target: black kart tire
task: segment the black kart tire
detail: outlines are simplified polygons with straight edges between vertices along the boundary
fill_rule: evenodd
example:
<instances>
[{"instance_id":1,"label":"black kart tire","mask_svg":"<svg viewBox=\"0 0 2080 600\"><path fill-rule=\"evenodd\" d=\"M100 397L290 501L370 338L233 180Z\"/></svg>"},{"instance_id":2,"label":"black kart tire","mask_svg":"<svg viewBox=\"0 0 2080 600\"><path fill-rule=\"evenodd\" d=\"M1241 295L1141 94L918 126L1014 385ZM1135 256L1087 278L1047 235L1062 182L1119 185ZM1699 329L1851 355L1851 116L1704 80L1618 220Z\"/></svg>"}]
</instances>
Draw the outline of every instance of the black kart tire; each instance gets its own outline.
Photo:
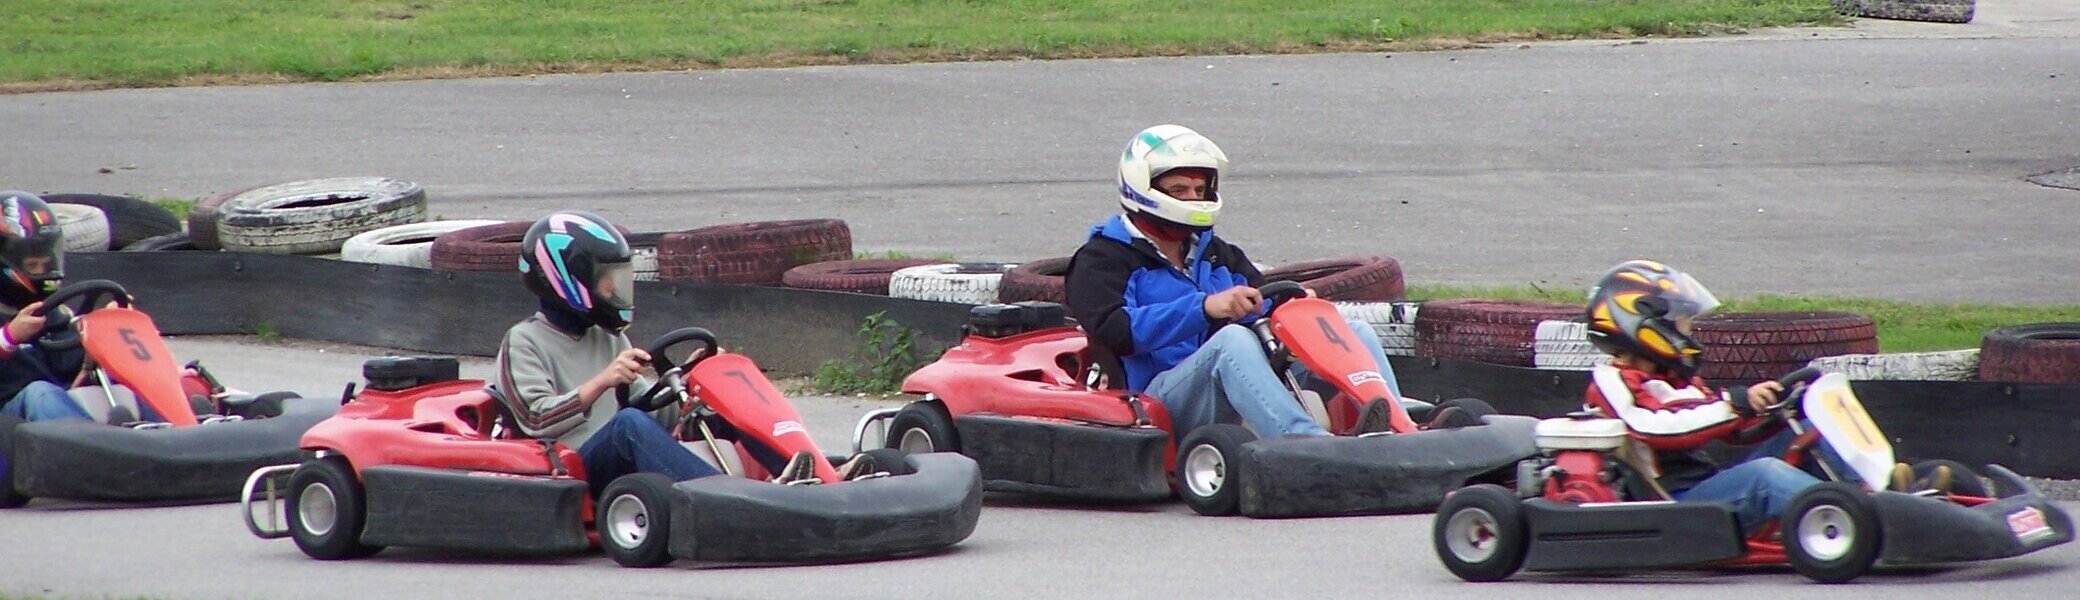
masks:
<instances>
[{"instance_id":1,"label":"black kart tire","mask_svg":"<svg viewBox=\"0 0 2080 600\"><path fill-rule=\"evenodd\" d=\"M960 448L958 433L949 414L942 404L934 401L921 401L906 405L892 418L885 447L901 450L910 454L933 452L958 452Z\"/></svg>"},{"instance_id":2,"label":"black kart tire","mask_svg":"<svg viewBox=\"0 0 2080 600\"><path fill-rule=\"evenodd\" d=\"M1519 499L1503 487L1492 485L1481 485L1458 489L1451 493L1439 508L1433 522L1433 550L1449 571L1467 582L1487 582L1507 579L1521 568L1529 545L1528 525Z\"/></svg>"},{"instance_id":3,"label":"black kart tire","mask_svg":"<svg viewBox=\"0 0 2080 600\"><path fill-rule=\"evenodd\" d=\"M648 568L663 566L672 562L673 556L668 552L671 527L672 487L674 482L668 477L655 473L636 473L617 478L606 487L599 499L596 520L602 548L619 564L625 567Z\"/></svg>"},{"instance_id":4,"label":"black kart tire","mask_svg":"<svg viewBox=\"0 0 2080 600\"><path fill-rule=\"evenodd\" d=\"M1881 543L1881 524L1869 498L1857 485L1835 482L1812 487L1796 496L1782 517L1785 553L1794 569L1811 579L1824 583L1843 583L1859 577L1873 566Z\"/></svg>"},{"instance_id":5,"label":"black kart tire","mask_svg":"<svg viewBox=\"0 0 2080 600\"><path fill-rule=\"evenodd\" d=\"M379 552L383 547L361 544L360 538L365 522L365 500L362 487L351 468L343 458L327 457L306 462L291 475L286 513L290 533L295 543L306 555L319 560L337 560L367 557Z\"/></svg>"},{"instance_id":6,"label":"black kart tire","mask_svg":"<svg viewBox=\"0 0 2080 600\"><path fill-rule=\"evenodd\" d=\"M1190 508L1201 515L1222 516L1234 514L1238 508L1240 497L1239 490L1244 479L1239 472L1242 446L1256 438L1251 432L1238 425L1219 423L1201 427L1188 434L1178 446L1177 473L1179 495Z\"/></svg>"}]
</instances>

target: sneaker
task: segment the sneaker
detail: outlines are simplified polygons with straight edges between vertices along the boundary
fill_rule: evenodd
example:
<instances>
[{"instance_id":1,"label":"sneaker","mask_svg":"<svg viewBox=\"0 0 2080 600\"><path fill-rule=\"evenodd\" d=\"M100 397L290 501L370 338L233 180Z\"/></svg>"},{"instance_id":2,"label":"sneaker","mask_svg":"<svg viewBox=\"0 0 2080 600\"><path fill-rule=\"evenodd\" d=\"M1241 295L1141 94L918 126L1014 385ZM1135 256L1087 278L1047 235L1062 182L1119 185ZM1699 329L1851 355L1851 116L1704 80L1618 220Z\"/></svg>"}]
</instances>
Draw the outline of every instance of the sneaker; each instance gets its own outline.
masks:
<instances>
[{"instance_id":1,"label":"sneaker","mask_svg":"<svg viewBox=\"0 0 2080 600\"><path fill-rule=\"evenodd\" d=\"M804 451L796 453L777 475L773 477L772 482L787 485L792 485L818 482L814 469L813 454Z\"/></svg>"},{"instance_id":2,"label":"sneaker","mask_svg":"<svg viewBox=\"0 0 2080 600\"><path fill-rule=\"evenodd\" d=\"M1346 431L1346 435L1359 435L1391 431L1392 419L1391 409L1385 399L1375 398L1365 403L1352 427Z\"/></svg>"},{"instance_id":3,"label":"sneaker","mask_svg":"<svg viewBox=\"0 0 2080 600\"><path fill-rule=\"evenodd\" d=\"M1914 475L1911 467L1905 463L1896 463L1891 474L1891 485L1889 490L1899 492L1908 492L1912 489L1914 482Z\"/></svg>"},{"instance_id":4,"label":"sneaker","mask_svg":"<svg viewBox=\"0 0 2080 600\"><path fill-rule=\"evenodd\" d=\"M1931 490L1940 495L1949 495L1953 477L1953 473L1948 465L1937 465L1929 474L1915 481L1916 490Z\"/></svg>"},{"instance_id":5,"label":"sneaker","mask_svg":"<svg viewBox=\"0 0 2080 600\"><path fill-rule=\"evenodd\" d=\"M882 471L877 460L867 453L858 453L839 466L838 470L842 481L850 481Z\"/></svg>"}]
</instances>

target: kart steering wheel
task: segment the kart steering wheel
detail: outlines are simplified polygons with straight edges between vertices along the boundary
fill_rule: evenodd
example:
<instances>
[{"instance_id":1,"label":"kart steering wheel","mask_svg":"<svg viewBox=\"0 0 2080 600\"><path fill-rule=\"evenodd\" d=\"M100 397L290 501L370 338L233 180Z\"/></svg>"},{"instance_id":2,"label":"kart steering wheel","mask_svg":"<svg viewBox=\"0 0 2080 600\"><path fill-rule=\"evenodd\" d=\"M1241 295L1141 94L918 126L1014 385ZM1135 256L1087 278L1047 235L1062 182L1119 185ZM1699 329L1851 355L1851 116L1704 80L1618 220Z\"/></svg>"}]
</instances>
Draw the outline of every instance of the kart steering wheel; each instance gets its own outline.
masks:
<instances>
[{"instance_id":1,"label":"kart steering wheel","mask_svg":"<svg viewBox=\"0 0 2080 600\"><path fill-rule=\"evenodd\" d=\"M1268 316L1278 305L1290 300L1307 297L1307 289L1300 284L1292 281L1276 281L1258 288L1264 303L1264 314Z\"/></svg>"},{"instance_id":2,"label":"kart steering wheel","mask_svg":"<svg viewBox=\"0 0 2080 600\"><path fill-rule=\"evenodd\" d=\"M1797 405L1795 401L1804 395L1806 384L1824 374L1820 368L1808 366L1789 373L1775 380L1784 390L1778 395L1778 402L1767 407L1764 413L1774 415L1779 418L1767 420L1736 432L1735 441L1756 441L1771 428L1781 422L1787 422L1796 418ZM1736 401L1745 402L1745 397Z\"/></svg>"},{"instance_id":3,"label":"kart steering wheel","mask_svg":"<svg viewBox=\"0 0 2080 600\"><path fill-rule=\"evenodd\" d=\"M101 306L103 298L111 299L118 307L129 308L132 298L122 286L113 281L97 279L78 282L64 286L47 297L37 309L29 312L31 316L44 317L49 316L53 307L67 306L68 310L47 321L43 331L38 333L38 345L51 350L60 351L75 349L81 345L81 339L76 331L57 335L48 334L54 329L62 328L75 318L92 312ZM76 299L81 300L78 309L74 310L65 304Z\"/></svg>"},{"instance_id":4,"label":"kart steering wheel","mask_svg":"<svg viewBox=\"0 0 2080 600\"><path fill-rule=\"evenodd\" d=\"M683 374L705 358L715 355L719 347L719 342L713 333L703 328L688 327L671 331L652 342L645 350L650 356L652 368L659 374L659 380L654 384L639 398L628 400L627 386L622 386L618 391L624 406L633 407L646 412L658 410L676 401L675 394L669 395L662 393L668 389L677 392L683 392ZM683 364L677 364L665 354L666 350L690 341L700 343L706 347L695 353Z\"/></svg>"}]
</instances>

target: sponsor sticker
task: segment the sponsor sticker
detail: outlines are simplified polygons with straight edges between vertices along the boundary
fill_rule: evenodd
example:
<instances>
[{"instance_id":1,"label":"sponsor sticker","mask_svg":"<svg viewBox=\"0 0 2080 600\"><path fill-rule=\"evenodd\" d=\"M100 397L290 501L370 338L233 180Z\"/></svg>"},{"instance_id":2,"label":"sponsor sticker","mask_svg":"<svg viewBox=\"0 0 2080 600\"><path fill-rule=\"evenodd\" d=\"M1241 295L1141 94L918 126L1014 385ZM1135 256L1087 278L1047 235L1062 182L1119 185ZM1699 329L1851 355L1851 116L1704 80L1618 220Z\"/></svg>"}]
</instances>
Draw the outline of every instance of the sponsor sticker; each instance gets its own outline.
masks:
<instances>
[{"instance_id":1,"label":"sponsor sticker","mask_svg":"<svg viewBox=\"0 0 2080 600\"><path fill-rule=\"evenodd\" d=\"M772 432L773 437L777 438L788 433L806 433L803 427L799 422L793 421L781 421L776 423Z\"/></svg>"},{"instance_id":2,"label":"sponsor sticker","mask_svg":"<svg viewBox=\"0 0 2080 600\"><path fill-rule=\"evenodd\" d=\"M1348 374L1347 378L1352 386L1357 386L1369 382L1384 382L1384 380L1378 371L1359 371Z\"/></svg>"},{"instance_id":3,"label":"sponsor sticker","mask_svg":"<svg viewBox=\"0 0 2080 600\"><path fill-rule=\"evenodd\" d=\"M2026 507L2008 515L2006 520L2010 529L2019 540L2026 543L2036 541L2055 534L2053 530L2049 527L2042 512L2035 507Z\"/></svg>"}]
</instances>

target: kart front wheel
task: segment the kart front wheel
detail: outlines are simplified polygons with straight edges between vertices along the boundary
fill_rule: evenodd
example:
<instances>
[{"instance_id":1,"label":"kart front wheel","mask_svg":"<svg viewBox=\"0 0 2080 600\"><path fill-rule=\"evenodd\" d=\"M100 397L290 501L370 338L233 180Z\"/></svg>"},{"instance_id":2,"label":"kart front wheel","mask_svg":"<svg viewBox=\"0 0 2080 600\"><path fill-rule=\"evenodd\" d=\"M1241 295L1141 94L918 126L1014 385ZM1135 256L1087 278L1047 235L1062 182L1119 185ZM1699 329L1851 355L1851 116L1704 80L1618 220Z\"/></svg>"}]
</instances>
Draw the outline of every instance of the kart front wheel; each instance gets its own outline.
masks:
<instances>
[{"instance_id":1,"label":"kart front wheel","mask_svg":"<svg viewBox=\"0 0 2080 600\"><path fill-rule=\"evenodd\" d=\"M1824 583L1840 583L1855 579L1868 570L1875 561L1881 538L1881 527L1868 496L1857 486L1836 482L1812 487L1795 497L1781 519L1784 529L1784 551L1795 570L1813 580Z\"/></svg>"},{"instance_id":2,"label":"kart front wheel","mask_svg":"<svg viewBox=\"0 0 2080 600\"><path fill-rule=\"evenodd\" d=\"M362 544L360 538L365 520L363 489L351 468L343 458L333 456L306 462L292 473L286 504L287 523L294 542L306 555L319 560L337 560L367 557L379 552L383 547Z\"/></svg>"},{"instance_id":3,"label":"kart front wheel","mask_svg":"<svg viewBox=\"0 0 2080 600\"><path fill-rule=\"evenodd\" d=\"M671 524L670 502L673 482L669 477L655 473L636 473L617 478L606 487L598 503L597 527L602 547L618 564L626 567L649 568L668 564L674 559L668 552L668 541Z\"/></svg>"},{"instance_id":4,"label":"kart front wheel","mask_svg":"<svg viewBox=\"0 0 2080 600\"><path fill-rule=\"evenodd\" d=\"M944 407L935 401L912 402L898 411L891 421L886 446L910 454L921 454L935 452L959 452L959 447L957 435L951 418Z\"/></svg>"},{"instance_id":5,"label":"kart front wheel","mask_svg":"<svg viewBox=\"0 0 2080 600\"><path fill-rule=\"evenodd\" d=\"M1433 547L1440 560L1453 573L1465 581L1486 582L1507 579L1522 567L1528 547L1528 528L1520 500L1501 486L1480 485L1455 490L1439 508L1433 523Z\"/></svg>"},{"instance_id":6,"label":"kart front wheel","mask_svg":"<svg viewBox=\"0 0 2080 600\"><path fill-rule=\"evenodd\" d=\"M1236 512L1239 499L1239 479L1236 469L1242 446L1255 439L1254 435L1241 426L1223 423L1204 426L1191 432L1178 447L1178 465L1179 492L1186 504L1199 514L1213 516L1231 515Z\"/></svg>"}]
</instances>

